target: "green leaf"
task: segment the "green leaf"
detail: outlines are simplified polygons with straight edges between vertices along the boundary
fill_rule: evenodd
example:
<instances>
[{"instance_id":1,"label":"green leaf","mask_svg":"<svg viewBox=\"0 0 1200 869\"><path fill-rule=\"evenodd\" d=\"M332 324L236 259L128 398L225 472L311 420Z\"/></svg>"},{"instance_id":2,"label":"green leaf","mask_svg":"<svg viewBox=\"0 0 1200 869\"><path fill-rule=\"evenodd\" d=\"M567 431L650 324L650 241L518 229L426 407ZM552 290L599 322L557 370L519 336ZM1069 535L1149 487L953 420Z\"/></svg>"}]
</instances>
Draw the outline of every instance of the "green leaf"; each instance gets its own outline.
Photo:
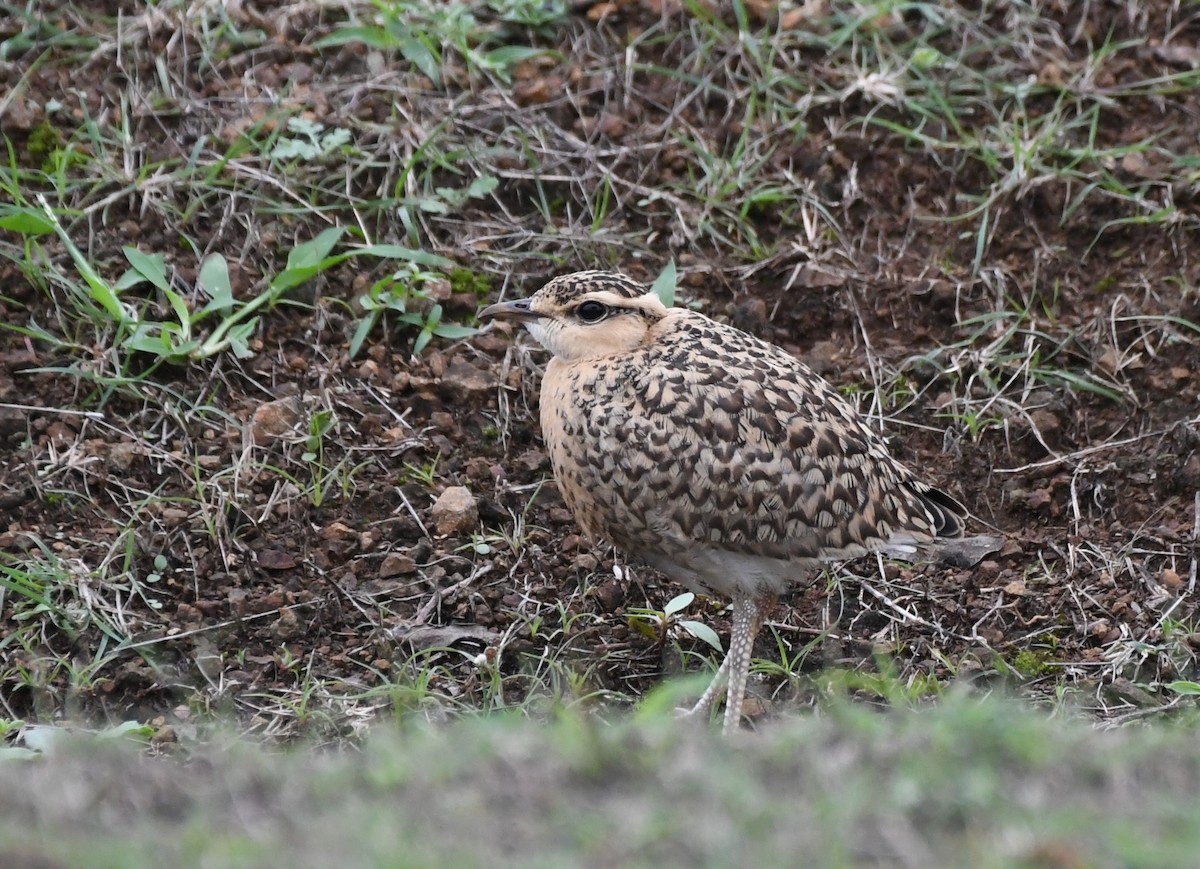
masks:
<instances>
[{"instance_id":1,"label":"green leaf","mask_svg":"<svg viewBox=\"0 0 1200 869\"><path fill-rule=\"evenodd\" d=\"M317 40L315 44L318 48L341 46L354 43L361 43L373 48L382 49L390 49L395 47L397 41L381 27L356 27L348 26L340 28L329 35Z\"/></svg>"},{"instance_id":2,"label":"green leaf","mask_svg":"<svg viewBox=\"0 0 1200 869\"><path fill-rule=\"evenodd\" d=\"M45 589L40 585L27 573L0 564L0 588L7 589L47 608L51 608L51 602L45 593Z\"/></svg>"},{"instance_id":3,"label":"green leaf","mask_svg":"<svg viewBox=\"0 0 1200 869\"><path fill-rule=\"evenodd\" d=\"M399 47L402 55L425 75L435 84L441 85L440 59L428 45L418 38L404 33L399 38Z\"/></svg>"},{"instance_id":4,"label":"green leaf","mask_svg":"<svg viewBox=\"0 0 1200 869\"><path fill-rule=\"evenodd\" d=\"M1069 386L1104 397L1116 403L1120 403L1123 398L1120 392L1097 381L1064 369L1053 369L1041 367L1031 369L1034 374L1047 379L1056 380Z\"/></svg>"},{"instance_id":5,"label":"green leaf","mask_svg":"<svg viewBox=\"0 0 1200 869\"><path fill-rule=\"evenodd\" d=\"M99 275L76 246L58 221L57 217L44 196L38 193L38 199L46 216L70 255L80 275L88 285L90 296L99 303L116 323L125 324L131 322L131 317L119 300L118 292Z\"/></svg>"},{"instance_id":6,"label":"green leaf","mask_svg":"<svg viewBox=\"0 0 1200 869\"><path fill-rule=\"evenodd\" d=\"M677 279L675 263L671 258L650 288L659 298L663 305L669 308L674 305Z\"/></svg>"},{"instance_id":7,"label":"green leaf","mask_svg":"<svg viewBox=\"0 0 1200 869\"><path fill-rule=\"evenodd\" d=\"M704 623L692 620L683 620L679 622L680 628L684 630L696 638L706 643L719 652L723 652L720 642L719 637L713 629Z\"/></svg>"},{"instance_id":8,"label":"green leaf","mask_svg":"<svg viewBox=\"0 0 1200 869\"><path fill-rule=\"evenodd\" d=\"M190 351L190 356L195 359L210 358L228 347L240 360L254 356L247 343L256 329L259 321L259 317L252 317L242 323L231 317L223 320L207 339ZM236 316L240 316L248 310L248 306L242 308Z\"/></svg>"},{"instance_id":9,"label":"green leaf","mask_svg":"<svg viewBox=\"0 0 1200 869\"><path fill-rule=\"evenodd\" d=\"M176 315L180 333L185 338L190 335L191 315L186 302L178 293L169 288L163 288L163 292ZM164 327L171 325L164 323Z\"/></svg>"},{"instance_id":10,"label":"green leaf","mask_svg":"<svg viewBox=\"0 0 1200 869\"><path fill-rule=\"evenodd\" d=\"M362 256L366 255L384 258L400 259L434 268L449 269L454 267L455 263L445 257L395 244L374 244L351 248L347 253L352 256Z\"/></svg>"},{"instance_id":11,"label":"green leaf","mask_svg":"<svg viewBox=\"0 0 1200 869\"><path fill-rule=\"evenodd\" d=\"M341 227L330 227L311 240L298 245L289 253L286 268L273 279L270 286L273 293L277 295L310 279L326 268L338 261L328 262L330 252L345 230Z\"/></svg>"},{"instance_id":12,"label":"green leaf","mask_svg":"<svg viewBox=\"0 0 1200 869\"><path fill-rule=\"evenodd\" d=\"M146 278L139 272L135 269L131 268L124 272L114 285L114 288L118 291L123 291L146 282Z\"/></svg>"},{"instance_id":13,"label":"green leaf","mask_svg":"<svg viewBox=\"0 0 1200 869\"><path fill-rule=\"evenodd\" d=\"M229 330L227 341L228 346L238 359L250 359L254 354L248 345L250 338L258 326L259 318L255 317Z\"/></svg>"},{"instance_id":14,"label":"green leaf","mask_svg":"<svg viewBox=\"0 0 1200 869\"><path fill-rule=\"evenodd\" d=\"M176 356L177 350L172 344L169 334L161 328L161 324L143 324L124 341L125 348L131 351L145 353L159 358L171 359Z\"/></svg>"},{"instance_id":15,"label":"green leaf","mask_svg":"<svg viewBox=\"0 0 1200 869\"><path fill-rule=\"evenodd\" d=\"M190 333L191 313L184 298L173 290L167 274L164 255L160 254L147 254L131 246L125 246L122 251L135 272L163 293L174 312L183 338L187 338ZM130 274L122 275L121 283L127 283Z\"/></svg>"},{"instance_id":16,"label":"green leaf","mask_svg":"<svg viewBox=\"0 0 1200 869\"><path fill-rule=\"evenodd\" d=\"M683 592L672 599L664 606L664 613L668 616L681 611L688 607L695 599L695 595L691 592Z\"/></svg>"},{"instance_id":17,"label":"green leaf","mask_svg":"<svg viewBox=\"0 0 1200 869\"><path fill-rule=\"evenodd\" d=\"M922 70L942 65L945 58L943 54L933 47L927 45L919 48L912 52L910 60L915 67Z\"/></svg>"},{"instance_id":18,"label":"green leaf","mask_svg":"<svg viewBox=\"0 0 1200 869\"><path fill-rule=\"evenodd\" d=\"M440 324L432 330L436 336L450 340L456 340L470 337L479 333L479 329L473 327L451 324Z\"/></svg>"},{"instance_id":19,"label":"green leaf","mask_svg":"<svg viewBox=\"0 0 1200 869\"><path fill-rule=\"evenodd\" d=\"M201 264L198 277L198 288L211 299L198 314L197 319L215 311L225 313L233 309L235 302L227 262L221 254L215 253L206 257Z\"/></svg>"},{"instance_id":20,"label":"green leaf","mask_svg":"<svg viewBox=\"0 0 1200 869\"><path fill-rule=\"evenodd\" d=\"M286 160L298 159L308 161L313 159L321 154L319 147L309 142L299 139L286 138L278 141L268 155L271 159Z\"/></svg>"},{"instance_id":21,"label":"green leaf","mask_svg":"<svg viewBox=\"0 0 1200 869\"><path fill-rule=\"evenodd\" d=\"M353 335L349 348L349 355L351 359L355 358L361 349L363 344L378 321L380 315L380 311L374 310L360 320Z\"/></svg>"},{"instance_id":22,"label":"green leaf","mask_svg":"<svg viewBox=\"0 0 1200 869\"><path fill-rule=\"evenodd\" d=\"M1168 682L1165 686L1167 689L1182 695L1200 695L1200 683L1189 681L1181 681Z\"/></svg>"},{"instance_id":23,"label":"green leaf","mask_svg":"<svg viewBox=\"0 0 1200 869\"><path fill-rule=\"evenodd\" d=\"M155 727L138 722L128 720L96 732L97 739L119 739L130 738L140 741L148 742L155 735Z\"/></svg>"},{"instance_id":24,"label":"green leaf","mask_svg":"<svg viewBox=\"0 0 1200 869\"><path fill-rule=\"evenodd\" d=\"M31 208L22 207L8 210L4 217L0 217L0 229L9 230L27 236L37 236L49 234L54 232L54 225L48 221L39 211Z\"/></svg>"},{"instance_id":25,"label":"green leaf","mask_svg":"<svg viewBox=\"0 0 1200 869\"><path fill-rule=\"evenodd\" d=\"M346 144L351 140L351 134L349 130L342 128L336 128L330 130L323 135L320 140L321 153L327 154L332 152Z\"/></svg>"},{"instance_id":26,"label":"green leaf","mask_svg":"<svg viewBox=\"0 0 1200 869\"><path fill-rule=\"evenodd\" d=\"M631 616L628 620L630 626L647 638L657 641L660 637L656 626L660 623L656 621L652 622L643 617L636 617Z\"/></svg>"},{"instance_id":27,"label":"green leaf","mask_svg":"<svg viewBox=\"0 0 1200 869\"><path fill-rule=\"evenodd\" d=\"M503 46L487 52L484 56L486 65L492 68L505 70L525 60L545 54L547 50L523 46Z\"/></svg>"},{"instance_id":28,"label":"green leaf","mask_svg":"<svg viewBox=\"0 0 1200 869\"><path fill-rule=\"evenodd\" d=\"M302 268L320 265L328 256L344 232L344 227L333 226L324 230L311 240L298 245L290 252L288 257L287 268Z\"/></svg>"},{"instance_id":29,"label":"green leaf","mask_svg":"<svg viewBox=\"0 0 1200 869\"><path fill-rule=\"evenodd\" d=\"M333 412L329 410L321 410L313 413L309 425L310 432L317 436L322 436L329 431L333 424L335 418Z\"/></svg>"},{"instance_id":30,"label":"green leaf","mask_svg":"<svg viewBox=\"0 0 1200 869\"><path fill-rule=\"evenodd\" d=\"M443 307L439 304L435 304L429 311L426 320L425 327L428 331L432 331L437 328L441 321L443 314Z\"/></svg>"},{"instance_id":31,"label":"green leaf","mask_svg":"<svg viewBox=\"0 0 1200 869\"><path fill-rule=\"evenodd\" d=\"M163 291L170 291L170 283L166 275L165 260L162 254L146 254L131 246L125 246L122 251L135 271L157 288Z\"/></svg>"},{"instance_id":32,"label":"green leaf","mask_svg":"<svg viewBox=\"0 0 1200 869\"><path fill-rule=\"evenodd\" d=\"M437 191L442 198L422 198L416 202L417 207L422 211L429 213L444 214L448 214L450 210L447 197L454 196L458 192L450 188L438 188Z\"/></svg>"},{"instance_id":33,"label":"green leaf","mask_svg":"<svg viewBox=\"0 0 1200 869\"><path fill-rule=\"evenodd\" d=\"M487 175L476 178L469 186L466 192L467 196L471 198L480 198L490 193L496 189L498 185L498 177Z\"/></svg>"},{"instance_id":34,"label":"green leaf","mask_svg":"<svg viewBox=\"0 0 1200 869\"><path fill-rule=\"evenodd\" d=\"M287 127L289 131L302 135L311 140L315 141L325 128L323 124L301 116L293 116L287 120Z\"/></svg>"}]
</instances>

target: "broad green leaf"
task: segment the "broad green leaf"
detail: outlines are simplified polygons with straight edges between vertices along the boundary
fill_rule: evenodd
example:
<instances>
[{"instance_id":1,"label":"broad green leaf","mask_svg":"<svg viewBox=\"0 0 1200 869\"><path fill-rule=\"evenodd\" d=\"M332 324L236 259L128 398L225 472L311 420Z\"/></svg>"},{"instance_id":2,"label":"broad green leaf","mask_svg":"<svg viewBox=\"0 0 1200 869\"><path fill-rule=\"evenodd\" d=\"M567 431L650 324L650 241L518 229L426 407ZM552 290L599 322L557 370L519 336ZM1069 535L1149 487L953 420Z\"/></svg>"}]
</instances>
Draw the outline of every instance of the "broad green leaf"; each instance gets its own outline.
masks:
<instances>
[{"instance_id":1,"label":"broad green leaf","mask_svg":"<svg viewBox=\"0 0 1200 869\"><path fill-rule=\"evenodd\" d=\"M111 726L100 731L95 735L101 739L116 739L131 738L141 741L148 741L154 736L155 727L138 722L128 720L119 724Z\"/></svg>"},{"instance_id":2,"label":"broad green leaf","mask_svg":"<svg viewBox=\"0 0 1200 869\"><path fill-rule=\"evenodd\" d=\"M255 354L249 347L249 341L258 326L259 318L255 317L231 329L228 335L228 346L237 358L242 359L250 358Z\"/></svg>"},{"instance_id":3,"label":"broad green leaf","mask_svg":"<svg viewBox=\"0 0 1200 869\"><path fill-rule=\"evenodd\" d=\"M431 331L439 326L443 315L443 307L439 304L435 304L429 311L426 320L426 329Z\"/></svg>"},{"instance_id":4,"label":"broad green leaf","mask_svg":"<svg viewBox=\"0 0 1200 869\"><path fill-rule=\"evenodd\" d=\"M0 218L0 228L12 231L27 236L37 236L54 233L54 226L41 213L34 209L21 207L23 208L15 208Z\"/></svg>"},{"instance_id":5,"label":"broad green leaf","mask_svg":"<svg viewBox=\"0 0 1200 869\"><path fill-rule=\"evenodd\" d=\"M506 69L528 59L548 53L544 49L522 46L505 46L491 50L484 55L485 62L490 67L500 69Z\"/></svg>"},{"instance_id":6,"label":"broad green leaf","mask_svg":"<svg viewBox=\"0 0 1200 869\"><path fill-rule=\"evenodd\" d=\"M344 232L342 227L334 226L324 230L314 238L298 245L288 254L287 269L310 267L320 265L328 256Z\"/></svg>"},{"instance_id":7,"label":"broad green leaf","mask_svg":"<svg viewBox=\"0 0 1200 869\"><path fill-rule=\"evenodd\" d=\"M289 268L278 274L270 283L271 294L278 295L302 284L318 274L322 270L316 266L298 268Z\"/></svg>"},{"instance_id":8,"label":"broad green leaf","mask_svg":"<svg viewBox=\"0 0 1200 869\"><path fill-rule=\"evenodd\" d=\"M176 315L180 332L185 338L190 335L191 313L184 298L168 287L162 290ZM164 327L172 325L164 322Z\"/></svg>"},{"instance_id":9,"label":"broad green leaf","mask_svg":"<svg viewBox=\"0 0 1200 869\"><path fill-rule=\"evenodd\" d=\"M651 291L655 293L666 307L670 308L674 305L677 279L675 263L672 258L652 284Z\"/></svg>"},{"instance_id":10,"label":"broad green leaf","mask_svg":"<svg viewBox=\"0 0 1200 869\"><path fill-rule=\"evenodd\" d=\"M695 599L694 593L690 592L684 592L671 599L664 607L664 613L668 616L681 611L689 606Z\"/></svg>"},{"instance_id":11,"label":"broad green leaf","mask_svg":"<svg viewBox=\"0 0 1200 869\"><path fill-rule=\"evenodd\" d=\"M114 288L118 291L123 291L146 282L146 278L136 269L130 268L124 272L114 285Z\"/></svg>"},{"instance_id":12,"label":"broad green leaf","mask_svg":"<svg viewBox=\"0 0 1200 869\"><path fill-rule=\"evenodd\" d=\"M659 640L659 633L655 626L657 623L650 623L644 618L631 616L628 620L629 625L645 637L655 640Z\"/></svg>"},{"instance_id":13,"label":"broad green leaf","mask_svg":"<svg viewBox=\"0 0 1200 869\"><path fill-rule=\"evenodd\" d=\"M1180 680L1167 683L1165 687L1178 694L1185 695L1200 695L1200 683Z\"/></svg>"},{"instance_id":14,"label":"broad green leaf","mask_svg":"<svg viewBox=\"0 0 1200 869\"><path fill-rule=\"evenodd\" d=\"M441 85L440 59L429 46L417 37L405 34L400 37L400 50L404 57L425 75L435 84Z\"/></svg>"},{"instance_id":15,"label":"broad green leaf","mask_svg":"<svg viewBox=\"0 0 1200 869\"><path fill-rule=\"evenodd\" d=\"M709 626L701 622L692 620L683 620L679 622L679 626L693 636L713 647L717 651L721 653L722 649L719 638L715 631Z\"/></svg>"},{"instance_id":16,"label":"broad green leaf","mask_svg":"<svg viewBox=\"0 0 1200 869\"><path fill-rule=\"evenodd\" d=\"M420 210L428 213L445 214L449 213L450 209L447 204L446 196L456 193L453 189L447 188L442 188L437 191L442 194L442 198L432 198L428 197L417 200L416 205Z\"/></svg>"},{"instance_id":17,"label":"broad green leaf","mask_svg":"<svg viewBox=\"0 0 1200 869\"><path fill-rule=\"evenodd\" d=\"M270 286L273 293L278 294L305 282L333 263L326 262L332 249L345 230L341 227L330 227L311 240L297 245L289 254L286 268L273 279Z\"/></svg>"},{"instance_id":18,"label":"broad green leaf","mask_svg":"<svg viewBox=\"0 0 1200 869\"><path fill-rule=\"evenodd\" d=\"M326 47L335 47L355 43L361 43L373 48L384 50L395 47L396 39L379 27L343 27L316 41L315 46L319 48Z\"/></svg>"},{"instance_id":19,"label":"broad green leaf","mask_svg":"<svg viewBox=\"0 0 1200 869\"><path fill-rule=\"evenodd\" d=\"M176 351L170 340L170 336L162 329L151 327L142 327L128 337L124 343L125 348L131 351L145 353L157 357L169 359L175 355Z\"/></svg>"},{"instance_id":20,"label":"broad green leaf","mask_svg":"<svg viewBox=\"0 0 1200 869\"><path fill-rule=\"evenodd\" d=\"M450 340L456 340L472 336L479 333L479 329L472 327L450 324L439 324L433 331L439 337Z\"/></svg>"},{"instance_id":21,"label":"broad green leaf","mask_svg":"<svg viewBox=\"0 0 1200 869\"><path fill-rule=\"evenodd\" d=\"M234 299L228 267L225 258L218 252L206 257L201 264L198 277L198 288L211 299L199 313L198 318L214 311L226 313L234 307Z\"/></svg>"},{"instance_id":22,"label":"broad green leaf","mask_svg":"<svg viewBox=\"0 0 1200 869\"><path fill-rule=\"evenodd\" d=\"M498 177L487 175L476 178L469 186L466 192L468 197L473 198L480 198L490 193L496 189L498 185Z\"/></svg>"},{"instance_id":23,"label":"broad green leaf","mask_svg":"<svg viewBox=\"0 0 1200 869\"><path fill-rule=\"evenodd\" d=\"M162 254L146 254L131 246L124 246L123 252L132 267L148 281L157 288L165 292L170 290L170 283L167 277L164 258Z\"/></svg>"}]
</instances>

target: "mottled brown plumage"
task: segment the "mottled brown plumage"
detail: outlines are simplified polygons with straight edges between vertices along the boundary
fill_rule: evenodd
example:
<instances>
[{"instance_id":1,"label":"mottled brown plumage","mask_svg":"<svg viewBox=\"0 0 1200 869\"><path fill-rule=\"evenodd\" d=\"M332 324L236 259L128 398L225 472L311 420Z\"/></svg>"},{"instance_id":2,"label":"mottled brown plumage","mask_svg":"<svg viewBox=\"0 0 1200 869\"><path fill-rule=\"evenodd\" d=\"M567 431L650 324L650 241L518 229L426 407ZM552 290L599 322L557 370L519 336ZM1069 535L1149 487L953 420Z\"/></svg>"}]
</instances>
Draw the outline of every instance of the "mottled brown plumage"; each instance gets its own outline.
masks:
<instances>
[{"instance_id":1,"label":"mottled brown plumage","mask_svg":"<svg viewBox=\"0 0 1200 869\"><path fill-rule=\"evenodd\" d=\"M737 725L754 636L761 621L761 604L805 579L806 570L825 560L853 557L880 550L906 555L937 538L960 536L966 511L950 496L924 483L890 456L881 437L870 430L857 410L805 365L775 346L690 310L666 307L644 286L616 273L582 272L554 279L530 299L490 306L480 316L518 319L552 354L541 390L541 424L558 485L577 522L589 536L607 538L633 558L644 561L694 591L731 597L735 607L729 655L695 711L710 709L723 678L729 677L725 730Z\"/></svg>"}]
</instances>

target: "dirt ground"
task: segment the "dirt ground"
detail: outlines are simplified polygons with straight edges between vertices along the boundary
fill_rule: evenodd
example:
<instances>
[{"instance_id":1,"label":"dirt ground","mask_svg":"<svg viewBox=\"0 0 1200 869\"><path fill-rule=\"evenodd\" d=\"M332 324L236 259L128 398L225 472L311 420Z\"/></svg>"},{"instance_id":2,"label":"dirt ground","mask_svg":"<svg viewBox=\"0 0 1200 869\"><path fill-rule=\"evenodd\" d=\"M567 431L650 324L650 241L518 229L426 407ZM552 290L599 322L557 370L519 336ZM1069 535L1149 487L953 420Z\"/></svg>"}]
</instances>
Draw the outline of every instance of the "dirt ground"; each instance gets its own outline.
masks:
<instances>
[{"instance_id":1,"label":"dirt ground","mask_svg":"<svg viewBox=\"0 0 1200 869\"><path fill-rule=\"evenodd\" d=\"M110 19L63 4L45 13L45 39L71 33L80 43L17 44L18 25L1 24L0 122L30 200L41 191L99 274L114 281L126 267L121 247L164 253L180 283L192 286L199 254L220 250L248 295L280 268L290 249L331 223L360 227L370 240L415 246L453 260L454 280L430 284L449 321L469 324L485 302L529 294L550 276L588 266L617 267L650 282L672 257L680 273L678 300L786 347L882 420L898 457L961 500L975 515L977 533L998 529L1003 547L973 566L877 564L873 560L835 567L789 597L769 623L757 685L763 715L782 704L810 702L843 673L851 687L870 694L873 675L889 670L916 696L958 681L1015 684L1037 697L1064 696L1111 719L1145 714L1180 699L1164 686L1198 678L1197 525L1200 524L1200 91L1143 84L1196 69L1200 22L1168 4L1046 4L1025 47L982 39L1004 33L1014 5L941 30L914 12L875 25L897 45L925 29L924 43L950 56L972 37L984 45L972 58L1031 86L1021 111L997 97L1006 121L1036 137L1036 120L1066 109L1057 85L1099 107L1086 124L1063 125L1040 153L1058 157L1044 166L1001 154L996 165L925 144L953 132L849 74L857 48L832 47L832 24L805 23L826 41L789 43L774 67L825 83L803 110L803 131L778 129L696 81L722 82L726 96L758 65L735 37L709 42L693 9L664 2L576 4L552 30L524 34L527 43L562 51L516 65L510 82L482 76L450 52L440 84L361 44L316 47L348 14L341 4L211 5L197 15L249 40L189 23L178 9L111 4ZM681 590L605 548L587 548L557 493L535 423L542 352L522 337L496 329L457 341L437 338L412 356L416 330L387 317L352 359L348 351L365 289L396 266L355 258L320 273L263 318L247 357L155 366L117 355L109 331L68 316L70 292L50 269L30 266L27 238L0 229L0 549L6 566L41 571L51 607L36 612L9 587L0 620L0 691L6 716L31 720L155 720L166 729L229 713L261 734L351 734L383 710L420 711L430 717L562 697L617 708L713 652L675 625L669 631L635 610L660 608ZM317 161L271 176L239 137L269 134L288 109L347 131L359 150L345 165ZM36 134L50 126L85 156L59 186L37 172ZM406 208L408 202L486 174L499 183L449 209ZM478 514L434 515L433 504L450 487L467 487ZM683 612L728 638L722 600L699 600ZM720 157L734 189L726 202L704 167ZM772 31L779 11L748 5L751 29ZM52 234L37 241L63 273L69 256ZM1001 121L962 111L971 130L993 129ZM66 340L58 344L29 335L32 324ZM734 12L717 7L716 21L736 27ZM438 156L415 147L439 134ZM637 44L638 66L627 67L626 47Z\"/></svg>"}]
</instances>

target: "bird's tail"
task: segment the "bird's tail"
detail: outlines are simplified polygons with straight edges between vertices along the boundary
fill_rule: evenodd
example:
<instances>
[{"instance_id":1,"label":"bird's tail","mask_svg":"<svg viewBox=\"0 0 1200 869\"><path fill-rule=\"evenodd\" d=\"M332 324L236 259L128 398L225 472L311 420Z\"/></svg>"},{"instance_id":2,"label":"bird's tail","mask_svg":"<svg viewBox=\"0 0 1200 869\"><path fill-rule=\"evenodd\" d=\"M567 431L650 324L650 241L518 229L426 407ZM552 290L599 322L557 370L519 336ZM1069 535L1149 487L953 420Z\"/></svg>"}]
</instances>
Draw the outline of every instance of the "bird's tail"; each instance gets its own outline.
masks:
<instances>
[{"instance_id":1,"label":"bird's tail","mask_svg":"<svg viewBox=\"0 0 1200 869\"><path fill-rule=\"evenodd\" d=\"M965 522L968 512L964 506L954 498L941 490L931 487L923 486L917 489L918 497L934 519L935 537L950 539L961 537L965 528Z\"/></svg>"}]
</instances>

